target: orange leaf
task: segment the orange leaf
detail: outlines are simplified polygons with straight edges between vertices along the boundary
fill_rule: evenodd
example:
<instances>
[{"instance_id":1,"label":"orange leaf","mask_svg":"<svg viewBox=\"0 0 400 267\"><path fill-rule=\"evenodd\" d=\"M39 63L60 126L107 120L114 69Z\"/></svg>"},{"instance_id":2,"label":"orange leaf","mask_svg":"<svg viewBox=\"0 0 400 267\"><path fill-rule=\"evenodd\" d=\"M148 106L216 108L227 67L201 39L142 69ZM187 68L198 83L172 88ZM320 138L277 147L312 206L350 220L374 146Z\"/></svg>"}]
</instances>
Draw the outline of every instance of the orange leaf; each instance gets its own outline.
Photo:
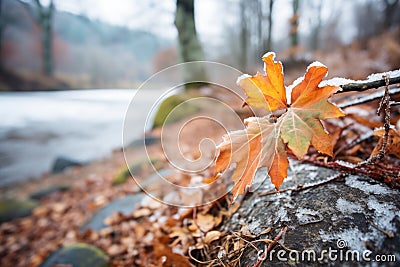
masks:
<instances>
[{"instance_id":1,"label":"orange leaf","mask_svg":"<svg viewBox=\"0 0 400 267\"><path fill-rule=\"evenodd\" d=\"M387 143L386 148L386 154L390 154L395 156L400 159L400 133L396 130L392 128L389 129L389 134ZM374 149L371 154L371 157L375 155L379 154L383 144L383 138L385 130L383 129L379 129L374 131L374 135L379 137L379 141Z\"/></svg>"},{"instance_id":2,"label":"orange leaf","mask_svg":"<svg viewBox=\"0 0 400 267\"><path fill-rule=\"evenodd\" d=\"M288 110L274 122L270 122L272 117L250 118L245 120L246 129L229 133L229 135L224 137L224 142L218 146L220 152L217 158L216 165L217 172L223 172L232 163L236 163L236 169L232 178L235 184L232 192L235 198L245 192L246 187L251 185L254 176L258 168L267 166L269 175L273 184L278 189L287 175L288 162L286 150L289 149L300 159L306 154L311 144L319 151L332 156L333 152L333 142L323 126L320 120L339 117L345 115L339 108L328 101L329 97L340 88L332 86L317 87L328 71L327 67L317 62L310 65L304 77L296 82L291 93L292 104L288 106L282 70L282 63L274 61L275 53L266 53L263 58L266 75L258 73L253 77L245 75L238 79L238 83L244 90L248 97L246 102L254 107L263 108L271 112L280 109Z\"/></svg>"},{"instance_id":3,"label":"orange leaf","mask_svg":"<svg viewBox=\"0 0 400 267\"><path fill-rule=\"evenodd\" d=\"M250 185L257 169L259 164L261 153L261 140L260 129L255 125L249 125L252 127L247 127L246 130L235 131L228 134L228 136L224 136L224 142L218 146L220 153L217 159L216 165L216 169L219 173L224 170L232 163L236 163L237 165L232 177L235 185L232 191L235 199L238 195L244 193L247 185Z\"/></svg>"},{"instance_id":4,"label":"orange leaf","mask_svg":"<svg viewBox=\"0 0 400 267\"><path fill-rule=\"evenodd\" d=\"M271 112L280 109L285 109L287 104L286 97L286 92L283 81L284 80L283 73L282 63L274 61L275 53L268 53L263 56L263 60L265 64L265 71L267 76L258 73L254 76L244 75L238 78L238 83L245 91L248 97L246 100L247 104L251 105L258 108L263 108Z\"/></svg>"}]
</instances>

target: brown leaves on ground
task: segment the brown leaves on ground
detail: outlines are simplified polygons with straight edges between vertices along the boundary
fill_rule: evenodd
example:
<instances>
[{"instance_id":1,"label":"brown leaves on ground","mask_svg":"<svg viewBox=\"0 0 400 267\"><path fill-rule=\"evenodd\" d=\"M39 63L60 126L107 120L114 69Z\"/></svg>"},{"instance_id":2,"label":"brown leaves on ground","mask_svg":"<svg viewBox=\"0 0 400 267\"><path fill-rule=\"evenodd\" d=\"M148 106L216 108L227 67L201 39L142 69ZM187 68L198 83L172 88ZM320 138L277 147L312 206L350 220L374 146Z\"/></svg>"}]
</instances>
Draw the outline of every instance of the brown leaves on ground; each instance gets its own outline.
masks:
<instances>
[{"instance_id":1,"label":"brown leaves on ground","mask_svg":"<svg viewBox=\"0 0 400 267\"><path fill-rule=\"evenodd\" d=\"M246 103L257 108L265 108L271 115L259 118L250 118L245 120L246 129L229 133L218 147L219 153L216 163L216 171L220 173L227 169L231 163L236 163L236 168L232 178L235 184L232 191L235 199L240 194L244 193L247 186L251 185L254 176L258 168L267 167L272 182L278 190L287 175L288 162L287 151L291 151L300 160L307 152L310 145L314 146L319 152L333 156L333 144L330 137L326 132L320 120L344 116L343 112L337 107L328 101L329 97L340 88L332 86L317 87L329 69L317 62L310 65L304 77L287 89L284 84L283 68L281 62L274 61L275 53L268 53L263 56L265 75L258 73L254 76L244 75L238 79L238 83L244 90L248 96ZM284 112L277 120L274 114ZM292 88L291 94L288 89Z\"/></svg>"}]
</instances>

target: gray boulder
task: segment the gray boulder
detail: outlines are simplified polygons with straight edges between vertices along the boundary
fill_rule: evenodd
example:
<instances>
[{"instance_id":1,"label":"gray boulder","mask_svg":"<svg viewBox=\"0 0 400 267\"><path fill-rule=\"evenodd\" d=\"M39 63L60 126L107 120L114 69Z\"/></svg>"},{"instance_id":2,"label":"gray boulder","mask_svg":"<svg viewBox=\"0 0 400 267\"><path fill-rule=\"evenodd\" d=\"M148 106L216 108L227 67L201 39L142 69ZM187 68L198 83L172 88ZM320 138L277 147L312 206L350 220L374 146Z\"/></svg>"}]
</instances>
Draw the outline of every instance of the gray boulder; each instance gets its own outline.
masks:
<instances>
[{"instance_id":1,"label":"gray boulder","mask_svg":"<svg viewBox=\"0 0 400 267\"><path fill-rule=\"evenodd\" d=\"M66 169L72 167L79 166L83 166L84 164L84 163L65 157L57 157L53 164L52 169L52 173L60 173L62 172Z\"/></svg>"},{"instance_id":2,"label":"gray boulder","mask_svg":"<svg viewBox=\"0 0 400 267\"><path fill-rule=\"evenodd\" d=\"M33 209L37 207L38 206L38 202L33 200L28 200L6 199L0 199L0 222L11 221L11 220L19 218L28 216L32 213Z\"/></svg>"},{"instance_id":3,"label":"gray boulder","mask_svg":"<svg viewBox=\"0 0 400 267\"><path fill-rule=\"evenodd\" d=\"M96 230L100 230L108 226L103 222L106 218L111 216L114 212L118 212L127 215L134 211L137 205L140 203L144 196L144 194L135 194L133 195L127 195L111 202L107 205L96 212L92 218L87 221L81 228L82 231L85 231L89 229Z\"/></svg>"},{"instance_id":4,"label":"gray boulder","mask_svg":"<svg viewBox=\"0 0 400 267\"><path fill-rule=\"evenodd\" d=\"M83 243L79 243L66 247L60 249L55 252L40 265L40 267L66 266L81 267L105 267L109 266L108 259L107 255L103 251L96 247Z\"/></svg>"},{"instance_id":5,"label":"gray boulder","mask_svg":"<svg viewBox=\"0 0 400 267\"><path fill-rule=\"evenodd\" d=\"M286 250L278 244L266 256L259 266L286 266L290 265L303 266L396 266L400 260L400 192L365 176L352 175L325 183L320 182L339 174L332 170L300 163L294 163L293 170L299 184L305 185L305 189L289 190L296 187L293 181L294 174L289 172L289 176L284 182L279 194L273 193L274 189L269 179L254 192L247 195L239 209L222 228L240 230L241 225L245 224L253 235L258 235L267 227L271 227L271 232L256 237L274 240L283 229L285 233L279 241L287 248L294 251ZM263 254L267 244L263 242L253 243L260 251L249 245L245 250L240 261L240 266L254 266ZM257 174L256 180L267 176L266 169L261 169ZM384 257L387 261L376 262Z\"/></svg>"}]
</instances>

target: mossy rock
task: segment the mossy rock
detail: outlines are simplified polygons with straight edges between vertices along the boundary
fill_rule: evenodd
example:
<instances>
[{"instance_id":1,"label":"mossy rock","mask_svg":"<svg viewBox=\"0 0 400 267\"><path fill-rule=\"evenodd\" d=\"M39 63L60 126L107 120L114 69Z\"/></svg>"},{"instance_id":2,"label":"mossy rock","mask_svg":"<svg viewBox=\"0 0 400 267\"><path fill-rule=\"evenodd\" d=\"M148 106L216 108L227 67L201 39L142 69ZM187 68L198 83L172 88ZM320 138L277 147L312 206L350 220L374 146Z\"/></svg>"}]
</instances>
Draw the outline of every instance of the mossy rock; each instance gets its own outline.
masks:
<instances>
[{"instance_id":1,"label":"mossy rock","mask_svg":"<svg viewBox=\"0 0 400 267\"><path fill-rule=\"evenodd\" d=\"M114 177L112 181L112 185L119 185L125 183L131 175L135 175L139 174L147 167L151 167L147 159L143 159L138 161L133 164L129 168L126 166L122 168L121 169ZM157 170L161 169L163 166L162 162L157 158L150 158L150 162L154 167Z\"/></svg>"},{"instance_id":2,"label":"mossy rock","mask_svg":"<svg viewBox=\"0 0 400 267\"><path fill-rule=\"evenodd\" d=\"M73 245L66 247L60 249L55 252L40 265L40 267L50 267L54 266L58 264L70 265L74 267L94 267L92 266L101 267L105 267L109 266L108 259L107 255L103 251L96 247L83 243L78 243Z\"/></svg>"},{"instance_id":3,"label":"mossy rock","mask_svg":"<svg viewBox=\"0 0 400 267\"><path fill-rule=\"evenodd\" d=\"M170 123L178 121L183 118L193 114L199 111L199 107L190 103L191 102L184 102L190 99L190 96L186 95L179 94L173 95L166 98L160 105L158 109L154 118L153 124L153 128L160 127L165 123ZM173 109L178 106L179 104L179 108Z\"/></svg>"},{"instance_id":4,"label":"mossy rock","mask_svg":"<svg viewBox=\"0 0 400 267\"><path fill-rule=\"evenodd\" d=\"M119 185L125 183L130 176L131 176L129 171L128 167L124 167L113 177L112 184L114 186Z\"/></svg>"},{"instance_id":5,"label":"mossy rock","mask_svg":"<svg viewBox=\"0 0 400 267\"><path fill-rule=\"evenodd\" d=\"M38 206L38 201L28 200L4 199L1 199L3 200L0 200L0 222L10 221L14 219L23 217L28 216L32 213L33 209Z\"/></svg>"}]
</instances>

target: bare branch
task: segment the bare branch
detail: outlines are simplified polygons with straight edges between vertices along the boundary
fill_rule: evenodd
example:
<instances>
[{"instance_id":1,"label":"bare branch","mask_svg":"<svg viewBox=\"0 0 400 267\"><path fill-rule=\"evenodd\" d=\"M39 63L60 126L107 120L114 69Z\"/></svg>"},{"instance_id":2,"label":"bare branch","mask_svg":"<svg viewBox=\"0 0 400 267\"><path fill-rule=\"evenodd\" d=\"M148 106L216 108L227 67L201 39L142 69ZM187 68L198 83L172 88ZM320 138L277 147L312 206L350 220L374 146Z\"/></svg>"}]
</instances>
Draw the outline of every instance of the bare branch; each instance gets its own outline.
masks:
<instances>
[{"instance_id":1,"label":"bare branch","mask_svg":"<svg viewBox=\"0 0 400 267\"><path fill-rule=\"evenodd\" d=\"M337 93L349 92L354 91L364 91L369 89L376 88L383 86L387 85L386 84L385 77L381 79L368 82L367 80L365 81L358 82L345 84L340 86L343 89ZM400 76L398 76L389 79L389 85L396 84L400 83Z\"/></svg>"},{"instance_id":2,"label":"bare branch","mask_svg":"<svg viewBox=\"0 0 400 267\"><path fill-rule=\"evenodd\" d=\"M381 99L384 96L385 92L383 91L379 91L381 92L375 92L375 93L364 96L350 101L346 101L342 103L338 104L338 107L343 108L341 109L369 102L377 99ZM389 90L389 95L395 95L400 93L400 88L396 88ZM391 104L394 105L396 104Z\"/></svg>"}]
</instances>

